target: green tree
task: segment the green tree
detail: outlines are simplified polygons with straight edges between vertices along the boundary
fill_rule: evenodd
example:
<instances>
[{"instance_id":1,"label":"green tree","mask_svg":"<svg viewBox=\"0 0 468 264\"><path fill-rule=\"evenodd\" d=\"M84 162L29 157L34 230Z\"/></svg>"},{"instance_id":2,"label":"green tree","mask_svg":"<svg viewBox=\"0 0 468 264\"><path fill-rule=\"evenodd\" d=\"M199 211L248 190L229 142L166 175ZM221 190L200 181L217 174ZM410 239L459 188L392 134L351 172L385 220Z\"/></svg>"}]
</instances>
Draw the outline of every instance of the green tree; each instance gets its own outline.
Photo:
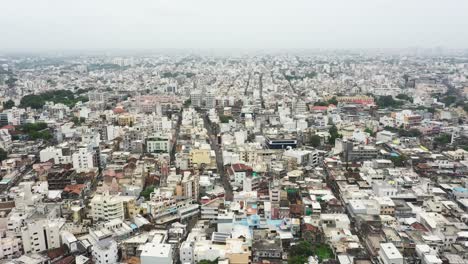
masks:
<instances>
[{"instance_id":1,"label":"green tree","mask_svg":"<svg viewBox=\"0 0 468 264\"><path fill-rule=\"evenodd\" d=\"M390 158L391 161L393 162L394 166L399 167L404 167L406 163L406 161L409 159L404 155L398 155L400 156L395 156Z\"/></svg>"},{"instance_id":2,"label":"green tree","mask_svg":"<svg viewBox=\"0 0 468 264\"><path fill-rule=\"evenodd\" d=\"M292 256L306 256L306 257L310 256L314 253L312 249L312 245L310 242L306 241L302 241L297 244L292 246L289 250L289 255Z\"/></svg>"},{"instance_id":3,"label":"green tree","mask_svg":"<svg viewBox=\"0 0 468 264\"><path fill-rule=\"evenodd\" d=\"M413 102L413 98L412 98L409 96L405 94L398 94L396 97L397 99L404 100L411 102Z\"/></svg>"},{"instance_id":4,"label":"green tree","mask_svg":"<svg viewBox=\"0 0 468 264\"><path fill-rule=\"evenodd\" d=\"M220 118L220 122L223 123L229 123L229 121L233 119L231 116L221 115L218 117Z\"/></svg>"},{"instance_id":5,"label":"green tree","mask_svg":"<svg viewBox=\"0 0 468 264\"><path fill-rule=\"evenodd\" d=\"M449 96L444 97L439 100L447 106L449 106L453 104L457 101L457 97L453 95L449 95Z\"/></svg>"},{"instance_id":6,"label":"green tree","mask_svg":"<svg viewBox=\"0 0 468 264\"><path fill-rule=\"evenodd\" d=\"M379 107L383 108L392 107L398 107L402 105L402 102L394 100L392 96L390 95L386 96L381 96L377 99L376 103Z\"/></svg>"},{"instance_id":7,"label":"green tree","mask_svg":"<svg viewBox=\"0 0 468 264\"><path fill-rule=\"evenodd\" d=\"M218 262L218 258L212 261L204 259L205 260L201 260L197 263L200 264L217 264Z\"/></svg>"},{"instance_id":8,"label":"green tree","mask_svg":"<svg viewBox=\"0 0 468 264\"><path fill-rule=\"evenodd\" d=\"M140 196L143 196L147 202L150 198L151 193L154 191L155 187L156 186L151 185L149 186L147 186L140 194Z\"/></svg>"},{"instance_id":9,"label":"green tree","mask_svg":"<svg viewBox=\"0 0 468 264\"><path fill-rule=\"evenodd\" d=\"M371 129L366 127L364 131L364 132L368 133L372 136L375 136L376 133Z\"/></svg>"},{"instance_id":10,"label":"green tree","mask_svg":"<svg viewBox=\"0 0 468 264\"><path fill-rule=\"evenodd\" d=\"M288 256L288 264L303 264L308 262L308 257L306 256Z\"/></svg>"},{"instance_id":11,"label":"green tree","mask_svg":"<svg viewBox=\"0 0 468 264\"><path fill-rule=\"evenodd\" d=\"M338 130L336 126L334 125L332 125L329 129L329 135L330 133L329 142L330 145L334 145L337 138L342 138L342 135L338 133Z\"/></svg>"},{"instance_id":12,"label":"green tree","mask_svg":"<svg viewBox=\"0 0 468 264\"><path fill-rule=\"evenodd\" d=\"M13 102L11 99L3 103L3 108L6 109L10 109L15 106L14 100Z\"/></svg>"},{"instance_id":13,"label":"green tree","mask_svg":"<svg viewBox=\"0 0 468 264\"><path fill-rule=\"evenodd\" d=\"M84 102L88 100L88 98L84 96L74 95L72 91L66 90L55 90L53 91L49 91L39 94L33 94L27 95L22 98L20 102L20 106L24 108L29 107L35 109L39 109L44 106L46 101L57 103L61 103L71 107L75 106L76 103L80 101Z\"/></svg>"},{"instance_id":14,"label":"green tree","mask_svg":"<svg viewBox=\"0 0 468 264\"><path fill-rule=\"evenodd\" d=\"M437 144L441 145L445 145L450 143L451 141L452 136L449 134L444 133L439 136L435 137L434 140Z\"/></svg>"},{"instance_id":15,"label":"green tree","mask_svg":"<svg viewBox=\"0 0 468 264\"><path fill-rule=\"evenodd\" d=\"M419 137L423 134L417 129L413 128L408 130L404 129L399 129L398 132L400 136L405 137Z\"/></svg>"},{"instance_id":16,"label":"green tree","mask_svg":"<svg viewBox=\"0 0 468 264\"><path fill-rule=\"evenodd\" d=\"M8 153L2 148L0 148L0 162L6 159L7 159Z\"/></svg>"},{"instance_id":17,"label":"green tree","mask_svg":"<svg viewBox=\"0 0 468 264\"><path fill-rule=\"evenodd\" d=\"M337 105L338 103L338 102L335 96L333 97L332 98L328 100L328 104L330 104Z\"/></svg>"},{"instance_id":18,"label":"green tree","mask_svg":"<svg viewBox=\"0 0 468 264\"><path fill-rule=\"evenodd\" d=\"M316 103L315 101L314 106L328 106L328 103L327 102L319 101L317 102Z\"/></svg>"},{"instance_id":19,"label":"green tree","mask_svg":"<svg viewBox=\"0 0 468 264\"><path fill-rule=\"evenodd\" d=\"M319 135L313 134L315 135L310 136L309 140L309 144L314 147L317 147L321 145L321 137Z\"/></svg>"}]
</instances>

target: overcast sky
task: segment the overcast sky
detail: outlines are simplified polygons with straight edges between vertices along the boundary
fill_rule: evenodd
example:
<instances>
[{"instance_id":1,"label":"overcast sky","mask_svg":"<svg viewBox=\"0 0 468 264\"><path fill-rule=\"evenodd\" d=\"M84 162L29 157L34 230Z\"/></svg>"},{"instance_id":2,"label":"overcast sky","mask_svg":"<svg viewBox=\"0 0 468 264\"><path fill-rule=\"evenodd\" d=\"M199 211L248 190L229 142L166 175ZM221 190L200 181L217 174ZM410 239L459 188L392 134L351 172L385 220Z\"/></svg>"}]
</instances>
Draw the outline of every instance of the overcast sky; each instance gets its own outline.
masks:
<instances>
[{"instance_id":1,"label":"overcast sky","mask_svg":"<svg viewBox=\"0 0 468 264\"><path fill-rule=\"evenodd\" d=\"M255 49L354 48L384 48L429 47L442 46L456 48L468 48L468 0L267 0L83 0L1 0L0 5L0 50L18 50L25 51L48 50L145 49L185 48L200 49Z\"/></svg>"}]
</instances>

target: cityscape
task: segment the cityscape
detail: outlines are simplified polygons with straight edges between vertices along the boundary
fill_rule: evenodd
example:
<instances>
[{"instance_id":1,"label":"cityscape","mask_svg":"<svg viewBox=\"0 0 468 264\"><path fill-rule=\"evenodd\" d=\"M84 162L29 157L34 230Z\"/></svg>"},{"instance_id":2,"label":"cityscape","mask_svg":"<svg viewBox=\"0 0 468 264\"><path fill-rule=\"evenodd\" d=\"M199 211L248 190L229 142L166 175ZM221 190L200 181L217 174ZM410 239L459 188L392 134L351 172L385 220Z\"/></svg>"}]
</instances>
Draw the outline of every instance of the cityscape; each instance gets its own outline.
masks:
<instances>
[{"instance_id":1,"label":"cityscape","mask_svg":"<svg viewBox=\"0 0 468 264\"><path fill-rule=\"evenodd\" d=\"M109 49L87 49L14 50L0 43L0 264L323 264L468 264L468 49L441 45L431 47L385 48L256 48L248 49L201 48Z\"/></svg>"}]
</instances>

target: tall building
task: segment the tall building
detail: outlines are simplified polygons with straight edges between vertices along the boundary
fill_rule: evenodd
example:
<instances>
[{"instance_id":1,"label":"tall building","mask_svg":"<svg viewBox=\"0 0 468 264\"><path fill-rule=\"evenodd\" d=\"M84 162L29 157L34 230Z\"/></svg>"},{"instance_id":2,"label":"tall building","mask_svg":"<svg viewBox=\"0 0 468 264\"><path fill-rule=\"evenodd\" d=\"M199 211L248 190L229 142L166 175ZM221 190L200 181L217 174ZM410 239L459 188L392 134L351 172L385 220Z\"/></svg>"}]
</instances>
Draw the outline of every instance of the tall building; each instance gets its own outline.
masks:
<instances>
[{"instance_id":1,"label":"tall building","mask_svg":"<svg viewBox=\"0 0 468 264\"><path fill-rule=\"evenodd\" d=\"M199 91L195 91L190 94L191 101L191 105L194 107L201 107L202 105L202 95Z\"/></svg>"},{"instance_id":2,"label":"tall building","mask_svg":"<svg viewBox=\"0 0 468 264\"><path fill-rule=\"evenodd\" d=\"M94 163L94 157L95 153L86 148L80 148L77 152L72 155L73 168L78 172L84 171L88 171L93 169L96 167Z\"/></svg>"},{"instance_id":3,"label":"tall building","mask_svg":"<svg viewBox=\"0 0 468 264\"><path fill-rule=\"evenodd\" d=\"M133 218L137 213L135 206L135 197L131 196L125 196L111 195L107 194L101 195L95 195L90 203L91 210L90 215L94 221L104 220L121 219Z\"/></svg>"},{"instance_id":4,"label":"tall building","mask_svg":"<svg viewBox=\"0 0 468 264\"><path fill-rule=\"evenodd\" d=\"M102 240L93 245L92 251L92 255L95 263L98 264L109 264L118 263L118 247L116 241L115 241L111 239L110 240L106 239L107 240Z\"/></svg>"},{"instance_id":5,"label":"tall building","mask_svg":"<svg viewBox=\"0 0 468 264\"><path fill-rule=\"evenodd\" d=\"M61 246L60 239L60 230L64 223L63 219L52 220L44 219L39 220L34 220L27 223L22 227L21 232L21 236L23 244L23 249L25 253L35 253L43 251L49 249L57 248Z\"/></svg>"},{"instance_id":6,"label":"tall building","mask_svg":"<svg viewBox=\"0 0 468 264\"><path fill-rule=\"evenodd\" d=\"M214 94L212 93L207 93L205 96L204 101L205 99L205 108L207 109L211 109L216 107L216 99Z\"/></svg>"}]
</instances>

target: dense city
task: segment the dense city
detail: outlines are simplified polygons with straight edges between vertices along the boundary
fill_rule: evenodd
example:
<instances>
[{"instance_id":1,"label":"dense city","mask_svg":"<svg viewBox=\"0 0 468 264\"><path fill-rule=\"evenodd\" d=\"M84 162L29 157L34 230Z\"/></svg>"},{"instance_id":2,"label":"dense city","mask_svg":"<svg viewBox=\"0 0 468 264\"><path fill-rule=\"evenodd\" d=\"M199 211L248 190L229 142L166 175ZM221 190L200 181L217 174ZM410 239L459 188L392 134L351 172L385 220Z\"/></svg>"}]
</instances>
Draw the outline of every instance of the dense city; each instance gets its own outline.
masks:
<instances>
[{"instance_id":1,"label":"dense city","mask_svg":"<svg viewBox=\"0 0 468 264\"><path fill-rule=\"evenodd\" d=\"M147 264L242 264L257 263L320 264L467 264L468 257L468 52L437 49L392 52L352 51L230 55L185 53L134 55L53 54L43 55L13 54L0 57L0 264L111 264L116 263Z\"/></svg>"}]
</instances>

